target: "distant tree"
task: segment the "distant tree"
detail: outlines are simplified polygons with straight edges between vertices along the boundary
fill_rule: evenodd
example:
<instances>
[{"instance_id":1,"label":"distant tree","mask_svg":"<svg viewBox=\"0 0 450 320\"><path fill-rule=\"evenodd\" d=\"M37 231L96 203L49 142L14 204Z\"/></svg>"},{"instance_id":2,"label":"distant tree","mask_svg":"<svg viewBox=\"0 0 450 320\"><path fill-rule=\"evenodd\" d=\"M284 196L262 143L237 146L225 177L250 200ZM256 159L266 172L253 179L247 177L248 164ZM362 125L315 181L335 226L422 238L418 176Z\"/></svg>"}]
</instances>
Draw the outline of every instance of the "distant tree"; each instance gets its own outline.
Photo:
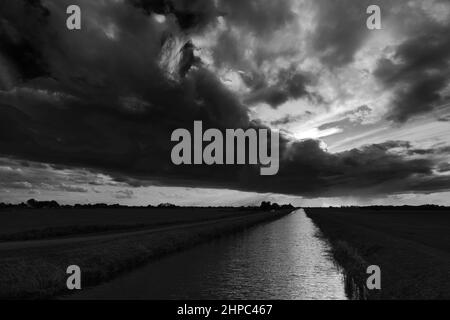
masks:
<instances>
[{"instance_id":1,"label":"distant tree","mask_svg":"<svg viewBox=\"0 0 450 320\"><path fill-rule=\"evenodd\" d=\"M34 199L30 199L25 203L29 206L27 207L33 208L37 208L38 206L38 202Z\"/></svg>"},{"instance_id":2,"label":"distant tree","mask_svg":"<svg viewBox=\"0 0 450 320\"><path fill-rule=\"evenodd\" d=\"M28 207L36 209L47 208L58 208L60 207L58 203L54 200L50 201L38 201L34 199L29 199L26 204L27 204Z\"/></svg>"},{"instance_id":3,"label":"distant tree","mask_svg":"<svg viewBox=\"0 0 450 320\"><path fill-rule=\"evenodd\" d=\"M176 205L169 203L162 203L158 205L158 208L175 208L176 206Z\"/></svg>"},{"instance_id":4,"label":"distant tree","mask_svg":"<svg viewBox=\"0 0 450 320\"><path fill-rule=\"evenodd\" d=\"M265 202L267 201L263 201L260 206L260 209L265 210L270 210L271 208L271 203L269 201Z\"/></svg>"}]
</instances>

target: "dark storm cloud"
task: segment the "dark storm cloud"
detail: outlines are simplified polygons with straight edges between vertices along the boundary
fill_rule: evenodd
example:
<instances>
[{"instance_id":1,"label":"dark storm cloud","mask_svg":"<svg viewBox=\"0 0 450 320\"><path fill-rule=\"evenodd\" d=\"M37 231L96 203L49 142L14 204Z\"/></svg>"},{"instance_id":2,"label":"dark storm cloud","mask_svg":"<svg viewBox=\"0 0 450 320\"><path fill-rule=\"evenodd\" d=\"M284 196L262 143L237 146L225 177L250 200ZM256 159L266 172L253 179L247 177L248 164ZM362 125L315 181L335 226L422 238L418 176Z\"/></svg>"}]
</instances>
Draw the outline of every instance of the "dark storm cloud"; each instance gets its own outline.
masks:
<instances>
[{"instance_id":1,"label":"dark storm cloud","mask_svg":"<svg viewBox=\"0 0 450 320\"><path fill-rule=\"evenodd\" d=\"M253 50L251 62L245 56L246 46L249 40L246 36L255 36L255 40L262 41L289 24L296 17L292 10L292 0L281 0L276 2L269 0L243 1L237 0L218 1L202 0L129 0L134 6L144 9L147 14L155 13L174 17L180 28L187 34L194 34L205 30L209 26L215 26L218 22L218 17L222 17L227 23L227 28L220 33L217 46L213 49L214 63L220 67L226 66L249 71L253 78L257 72L251 64L256 63L259 67L263 62L272 60L277 56L293 54L292 50L287 49L283 52L267 52L262 46L256 46ZM287 75L285 71L275 85L264 84L264 88L259 88L247 99L248 103L266 102L272 106L276 107L292 98L298 98L306 94L306 90L304 86L308 81L304 75L300 74ZM239 34L232 33L232 28L239 28ZM258 77L265 77L259 73Z\"/></svg>"},{"instance_id":2,"label":"dark storm cloud","mask_svg":"<svg viewBox=\"0 0 450 320\"><path fill-rule=\"evenodd\" d=\"M307 97L311 97L307 87L312 81L312 75L301 73L292 68L292 70L288 69L281 70L277 76L276 84L272 84L262 83L257 79L253 92L245 99L246 103L251 105L259 103L265 103L275 108L292 99L293 100L306 96Z\"/></svg>"},{"instance_id":3,"label":"dark storm cloud","mask_svg":"<svg viewBox=\"0 0 450 320\"><path fill-rule=\"evenodd\" d=\"M388 119L399 122L404 122L413 116L429 112L445 101L445 97L440 93L450 84L450 25L444 26L433 23L422 27L415 35L404 42L395 49L394 61L389 59L383 59L379 61L378 66L374 73L375 77L387 88L394 88L394 97Z\"/></svg>"},{"instance_id":4,"label":"dark storm cloud","mask_svg":"<svg viewBox=\"0 0 450 320\"><path fill-rule=\"evenodd\" d=\"M245 28L261 36L275 31L287 25L295 16L292 10L292 0L281 0L277 1L265 0L248 1L234 0L228 0L226 1L221 1L221 9L225 14L225 18L233 24L236 24Z\"/></svg>"},{"instance_id":5,"label":"dark storm cloud","mask_svg":"<svg viewBox=\"0 0 450 320\"><path fill-rule=\"evenodd\" d=\"M156 63L161 47L157 38L165 32L148 22L148 17L132 7L123 7L118 4L105 8L106 19L113 20L120 31L115 42L98 30L87 28L79 33L72 33L65 30L64 16L53 23L63 26L47 34L37 27L33 32L35 37L41 40L40 46L48 52L48 63L52 72L51 77L28 82L26 86L1 93L0 141L2 153L40 161L92 167L131 173L164 176L170 161L170 133L178 127L190 127L195 119L202 119L206 126L221 128L246 127L249 123L247 112L236 97L210 72L205 69L193 70L182 82L170 81ZM53 37L49 46L46 37ZM60 10L65 10L63 2Z\"/></svg>"},{"instance_id":6,"label":"dark storm cloud","mask_svg":"<svg viewBox=\"0 0 450 320\"><path fill-rule=\"evenodd\" d=\"M389 1L377 0L341 0L337 1L323 0L313 1L317 14L315 19L317 26L313 35L313 46L323 63L331 67L340 67L353 62L355 55L361 47L370 32L366 26L366 22L369 15L366 12L369 5L379 5L382 9L383 19L386 19L388 15L388 9L391 5Z\"/></svg>"},{"instance_id":7,"label":"dark storm cloud","mask_svg":"<svg viewBox=\"0 0 450 320\"><path fill-rule=\"evenodd\" d=\"M308 197L323 196L340 196L347 195L360 196L424 190L429 191L434 180L432 173L435 163L432 159L409 159L391 149L408 146L408 143L394 142L365 146L365 147L334 154L330 154L321 148L318 141L306 140L307 141L296 142L288 148L284 149L279 173L274 177L255 179L246 188L263 192L273 192L274 189L281 193L300 195ZM435 185L438 190L448 189L444 182L450 183L450 177L441 177Z\"/></svg>"},{"instance_id":8,"label":"dark storm cloud","mask_svg":"<svg viewBox=\"0 0 450 320\"><path fill-rule=\"evenodd\" d=\"M1 51L0 62L2 57L8 63L12 65L16 72L12 76L16 79L11 79L13 83L4 83L0 74L0 89L5 89L17 82L23 80L28 80L36 77L48 75L48 67L44 60L43 54L39 45L32 33L35 28L45 28L45 22L50 12L37 0L29 0L27 1L2 1L0 4L0 35ZM28 19L26 24L23 24L23 19Z\"/></svg>"},{"instance_id":9,"label":"dark storm cloud","mask_svg":"<svg viewBox=\"0 0 450 320\"><path fill-rule=\"evenodd\" d=\"M212 23L214 23L216 18L220 15L217 7L215 6L214 1L204 0L128 0L135 6L143 9L148 13L154 13L164 15L173 15L175 18L180 28L184 30L197 29L201 29Z\"/></svg>"},{"instance_id":10,"label":"dark storm cloud","mask_svg":"<svg viewBox=\"0 0 450 320\"><path fill-rule=\"evenodd\" d=\"M170 153L173 144L169 141L172 130L179 128L192 128L194 120L202 120L205 128L245 128L262 126L249 120L248 110L232 92L223 85L216 75L201 65L191 68L183 79L174 80L157 64L161 53L161 41L170 31L176 35L177 30L170 24L159 24L140 8L116 2L92 5L89 1L81 2L82 6L92 6L84 12L85 21L96 21L76 33L65 30L65 7L68 2L60 1L52 2L50 13L42 17L41 9L24 13L15 4L24 2L14 0L2 3L7 10L1 12L3 19L14 17L22 38L33 39L36 51L32 53L39 65L45 65L49 75L41 73L10 89L0 91L0 154L18 159L52 164L52 170L56 172L65 167L78 168L108 174L120 182L131 186L148 185L162 185L227 188L250 191L274 192L309 196L383 194L444 188L446 178L433 176L434 161L430 159L410 159L405 155L391 152L394 145L373 145L332 155L322 149L318 140L291 141L282 135L280 169L278 176L261 177L257 166L176 166L171 164ZM308 96L309 78L301 73L283 70L274 85L268 85L265 78L253 89L261 91L255 101L269 101L274 107L289 99ZM11 182L28 182L33 185L53 184L70 192L71 184L58 181L39 181L37 176L30 180L30 174L17 171ZM273 29L285 21L284 6L262 1L268 11L271 7L274 12ZM71 176L69 181L94 185L99 182L87 173ZM243 21L243 16L237 14L229 19L248 28L264 28L255 20ZM178 10L194 12L200 10L202 1L185 2L185 7L174 7ZM249 4L242 7L255 17L263 12ZM163 14L157 2L151 2L155 7L147 10ZM11 68L21 70L18 60L10 63ZM206 19L192 25L204 26L210 20ZM231 11L239 2L230 2L227 8ZM42 179L50 179L43 168ZM107 32L112 24L114 34Z\"/></svg>"},{"instance_id":11,"label":"dark storm cloud","mask_svg":"<svg viewBox=\"0 0 450 320\"><path fill-rule=\"evenodd\" d=\"M173 15L182 30L199 31L211 24L217 23L217 17L223 17L232 24L236 24L260 35L276 30L287 24L294 16L291 10L291 0L281 0L276 2L268 0L242 1L240 0L214 1L208 0L128 0L135 6L143 9L148 13L155 13L165 15Z\"/></svg>"}]
</instances>

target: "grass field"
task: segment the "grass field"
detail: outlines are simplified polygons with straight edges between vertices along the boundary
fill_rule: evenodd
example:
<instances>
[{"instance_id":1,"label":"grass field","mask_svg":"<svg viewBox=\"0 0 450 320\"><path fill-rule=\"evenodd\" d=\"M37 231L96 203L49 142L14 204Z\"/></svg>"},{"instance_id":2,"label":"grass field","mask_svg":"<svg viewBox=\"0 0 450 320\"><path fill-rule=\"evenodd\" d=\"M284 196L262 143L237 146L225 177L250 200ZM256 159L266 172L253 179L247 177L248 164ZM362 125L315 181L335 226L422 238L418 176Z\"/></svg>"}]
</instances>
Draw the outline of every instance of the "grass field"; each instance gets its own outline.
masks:
<instances>
[{"instance_id":1,"label":"grass field","mask_svg":"<svg viewBox=\"0 0 450 320\"><path fill-rule=\"evenodd\" d=\"M69 236L71 235L135 229L138 228L202 221L243 214L251 212L247 210L231 208L214 209L180 208L163 209L157 208L128 208L88 209L63 208L49 209L33 209L12 208L0 210L0 241L21 240L30 240Z\"/></svg>"},{"instance_id":2,"label":"grass field","mask_svg":"<svg viewBox=\"0 0 450 320\"><path fill-rule=\"evenodd\" d=\"M0 299L32 298L46 298L69 293L66 287L66 267L75 264L81 267L83 287L93 286L158 257L217 237L275 219L293 210L266 211L235 209L200 209L177 208L173 209L68 209L10 210L0 213L0 238L14 240L10 241L5 240L0 243ZM34 240L17 242L16 240L30 239L30 234ZM100 231L96 233L94 226Z\"/></svg>"},{"instance_id":3,"label":"grass field","mask_svg":"<svg viewBox=\"0 0 450 320\"><path fill-rule=\"evenodd\" d=\"M333 255L336 261L343 269L347 277L346 281L347 293L355 298L380 299L450 299L450 212L427 210L375 210L351 208L311 208L305 210L307 214L317 225L321 231L321 235L331 243ZM366 270L369 265L378 265L381 269L381 290L370 291L365 289L365 285L367 277Z\"/></svg>"}]
</instances>

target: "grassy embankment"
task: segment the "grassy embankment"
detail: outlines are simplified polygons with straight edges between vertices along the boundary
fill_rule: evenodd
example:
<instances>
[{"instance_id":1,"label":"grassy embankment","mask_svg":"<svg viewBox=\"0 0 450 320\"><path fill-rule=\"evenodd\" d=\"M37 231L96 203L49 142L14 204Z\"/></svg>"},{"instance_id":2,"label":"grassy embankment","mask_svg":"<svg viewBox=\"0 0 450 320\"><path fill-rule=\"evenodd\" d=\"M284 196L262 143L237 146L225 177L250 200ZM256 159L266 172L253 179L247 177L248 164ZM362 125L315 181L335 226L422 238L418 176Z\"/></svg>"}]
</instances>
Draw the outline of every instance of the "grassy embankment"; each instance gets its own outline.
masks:
<instances>
[{"instance_id":1,"label":"grassy embankment","mask_svg":"<svg viewBox=\"0 0 450 320\"><path fill-rule=\"evenodd\" d=\"M186 223L233 216L246 211L229 208L218 209L174 208L167 209L153 208L118 208L82 209L72 208L38 209L11 208L0 210L0 241L14 241L47 239L94 233L123 231L175 224Z\"/></svg>"},{"instance_id":2,"label":"grassy embankment","mask_svg":"<svg viewBox=\"0 0 450 320\"><path fill-rule=\"evenodd\" d=\"M236 209L118 209L102 211L92 210L82 211L56 209L54 210L30 210L0 213L0 233L15 239L20 235L38 234L37 238L41 238L45 235L56 236L47 232L49 228L70 230L70 225L76 230L92 231L90 226L102 226L102 230L115 230L126 221L133 220L133 224L126 224L126 230L137 224L154 225L154 227L208 221L207 223L146 234L132 235L125 234L115 239L76 242L67 244L16 250L0 250L0 299L31 298L47 298L60 294L66 294L66 267L73 264L81 267L83 287L97 285L133 268L159 257L229 233L235 232L258 224L276 219L293 210L282 210L275 212L244 211ZM39 224L45 232L39 233ZM23 228L31 227L32 233ZM14 215L16 222L10 223ZM24 220L24 214L31 220ZM99 224L103 221L104 225Z\"/></svg>"},{"instance_id":3,"label":"grassy embankment","mask_svg":"<svg viewBox=\"0 0 450 320\"><path fill-rule=\"evenodd\" d=\"M308 216L314 221L321 231L321 235L330 242L334 259L343 269L346 279L346 286L347 294L355 299L450 299L450 212L437 212L429 210L407 210L403 211L388 209L379 210L359 209L314 208L305 210ZM378 265L381 269L381 290L366 290L366 281L368 276L366 272L368 265Z\"/></svg>"}]
</instances>

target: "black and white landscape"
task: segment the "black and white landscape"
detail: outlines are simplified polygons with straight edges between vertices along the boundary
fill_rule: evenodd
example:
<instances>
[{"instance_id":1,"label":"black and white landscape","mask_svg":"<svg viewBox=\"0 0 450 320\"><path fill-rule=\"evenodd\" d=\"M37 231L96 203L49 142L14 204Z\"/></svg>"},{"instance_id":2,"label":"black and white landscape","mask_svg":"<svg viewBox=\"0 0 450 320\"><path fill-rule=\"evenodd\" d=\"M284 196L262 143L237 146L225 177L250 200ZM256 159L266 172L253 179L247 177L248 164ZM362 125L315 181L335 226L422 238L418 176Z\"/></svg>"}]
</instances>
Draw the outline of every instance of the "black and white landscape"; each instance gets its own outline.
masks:
<instances>
[{"instance_id":1,"label":"black and white landscape","mask_svg":"<svg viewBox=\"0 0 450 320\"><path fill-rule=\"evenodd\" d=\"M450 299L450 287L450 171L450 5L447 0L111 0L1 0L0 5L0 284L0 298L162 299ZM378 266L381 271L381 288L367 288L368 266ZM81 289L68 286L68 266L78 266L81 273Z\"/></svg>"}]
</instances>

